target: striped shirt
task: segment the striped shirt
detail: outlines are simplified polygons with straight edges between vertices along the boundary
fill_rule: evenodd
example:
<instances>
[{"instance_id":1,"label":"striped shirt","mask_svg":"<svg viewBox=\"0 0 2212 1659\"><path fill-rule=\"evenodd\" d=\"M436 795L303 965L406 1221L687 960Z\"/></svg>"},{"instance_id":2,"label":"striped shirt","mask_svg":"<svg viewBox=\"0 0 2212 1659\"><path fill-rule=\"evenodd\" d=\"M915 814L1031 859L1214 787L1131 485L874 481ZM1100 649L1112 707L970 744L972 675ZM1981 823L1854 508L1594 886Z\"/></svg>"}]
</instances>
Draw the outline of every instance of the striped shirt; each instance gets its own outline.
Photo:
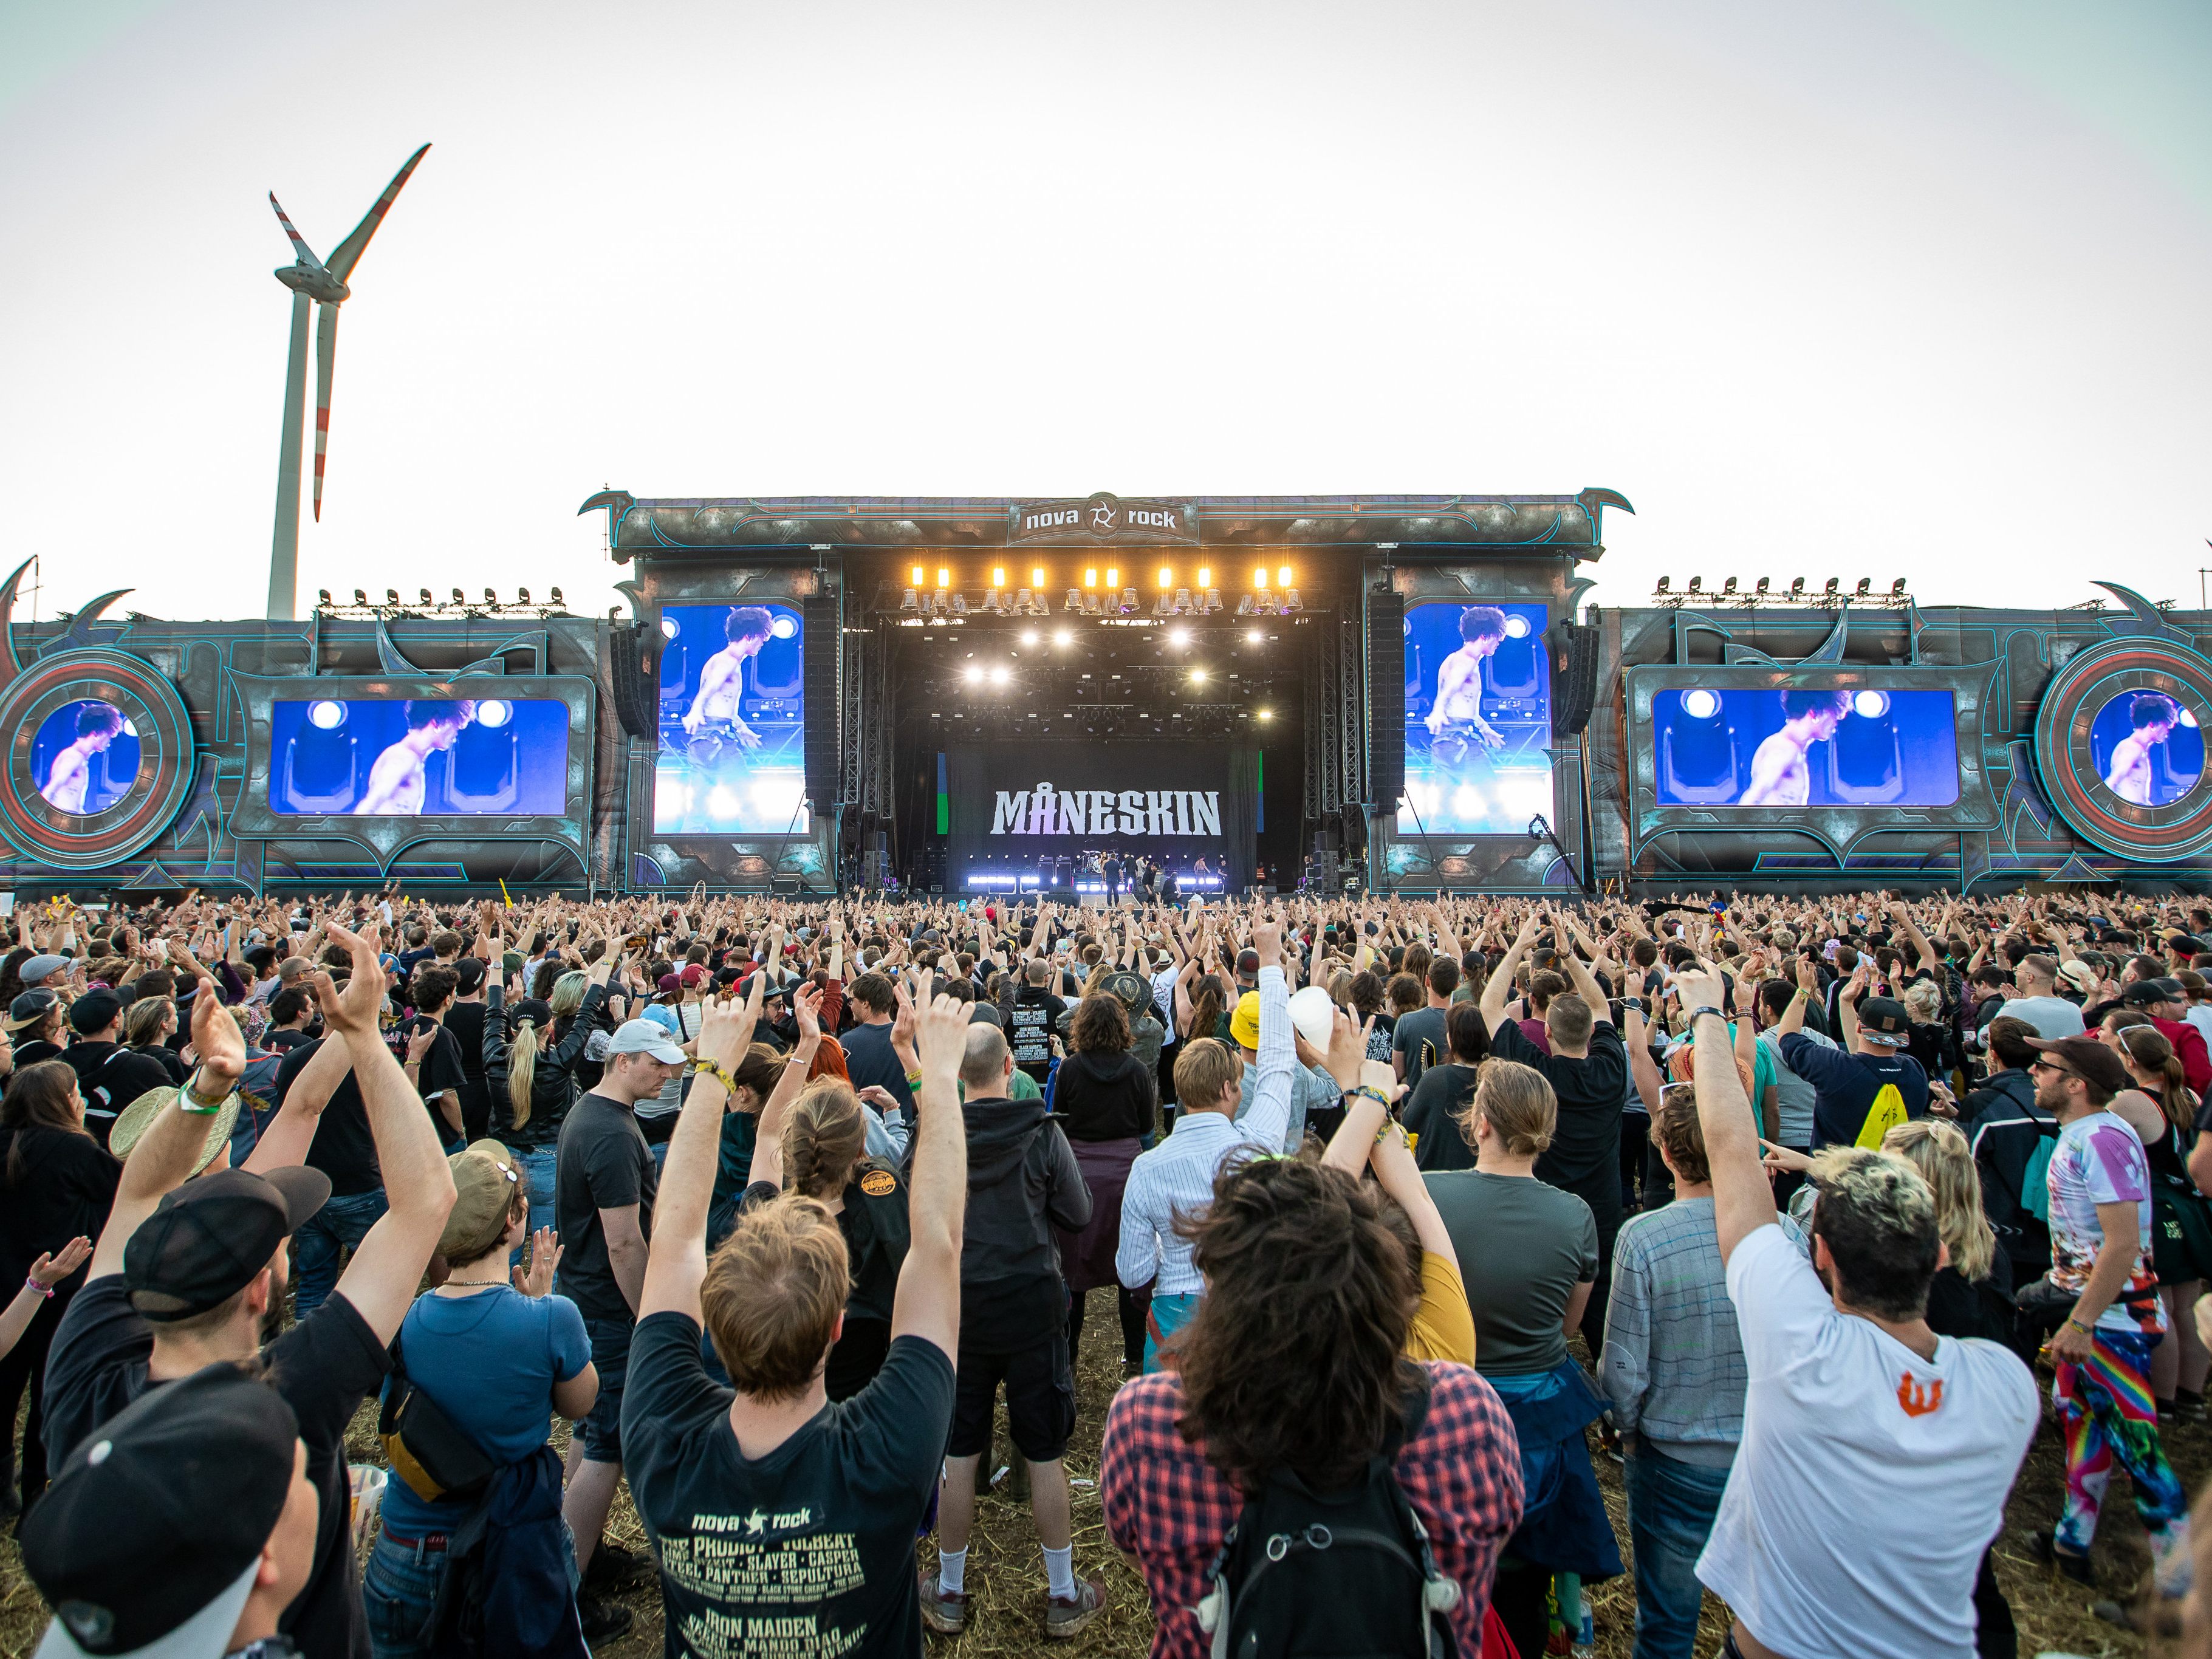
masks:
<instances>
[{"instance_id":1,"label":"striped shirt","mask_svg":"<svg viewBox=\"0 0 2212 1659\"><path fill-rule=\"evenodd\" d=\"M1120 1282L1133 1288L1150 1283L1158 1297L1201 1292L1204 1280L1191 1261L1191 1244L1175 1230L1176 1217L1201 1212L1211 1203L1216 1178L1222 1166L1238 1151L1274 1152L1282 1146L1290 1114L1296 1063L1284 976L1279 967L1268 967L1259 973L1261 1034L1252 1108L1237 1121L1212 1110L1181 1113L1170 1134L1133 1163L1123 1194L1116 1267Z\"/></svg>"},{"instance_id":2,"label":"striped shirt","mask_svg":"<svg viewBox=\"0 0 2212 1659\"><path fill-rule=\"evenodd\" d=\"M1742 1434L1747 1370L1735 1308L1729 1299L1717 1235L1714 1200L1706 1197L1679 1200L1628 1219L1617 1235L1600 1377L1622 1436L1638 1432L1672 1457L1707 1467L1728 1468Z\"/></svg>"}]
</instances>

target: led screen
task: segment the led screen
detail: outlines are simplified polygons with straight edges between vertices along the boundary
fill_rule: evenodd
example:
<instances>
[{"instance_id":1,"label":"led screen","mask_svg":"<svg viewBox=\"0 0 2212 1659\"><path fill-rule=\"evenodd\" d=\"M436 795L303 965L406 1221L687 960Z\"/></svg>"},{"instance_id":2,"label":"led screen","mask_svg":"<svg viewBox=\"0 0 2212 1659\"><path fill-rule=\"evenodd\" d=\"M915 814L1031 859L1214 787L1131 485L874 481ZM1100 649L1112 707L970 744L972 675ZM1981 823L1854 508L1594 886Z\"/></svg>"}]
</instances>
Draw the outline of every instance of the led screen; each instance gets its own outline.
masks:
<instances>
[{"instance_id":1,"label":"led screen","mask_svg":"<svg viewBox=\"0 0 2212 1659\"><path fill-rule=\"evenodd\" d=\"M40 796L58 811L86 816L99 814L121 803L136 785L141 761L141 744L136 725L114 702L87 698L66 703L46 717L34 734L31 757L32 775Z\"/></svg>"},{"instance_id":2,"label":"led screen","mask_svg":"<svg viewBox=\"0 0 2212 1659\"><path fill-rule=\"evenodd\" d=\"M803 635L797 606L771 604L670 607L663 611L659 742L654 810L654 830L665 834L801 833L810 827L804 799Z\"/></svg>"},{"instance_id":3,"label":"led screen","mask_svg":"<svg viewBox=\"0 0 2212 1659\"><path fill-rule=\"evenodd\" d=\"M1948 806L1958 801L1960 790L1953 694L1934 690L1745 690L1694 687L1659 690L1651 699L1656 795L1661 805L1740 806Z\"/></svg>"},{"instance_id":4,"label":"led screen","mask_svg":"<svg viewBox=\"0 0 2212 1659\"><path fill-rule=\"evenodd\" d=\"M2138 805L2161 806L2183 798L2203 779L2204 741L2194 713L2159 690L2138 688L2113 696L2100 708L2091 726L2090 743L2097 773L2107 788L2124 801Z\"/></svg>"},{"instance_id":5,"label":"led screen","mask_svg":"<svg viewBox=\"0 0 2212 1659\"><path fill-rule=\"evenodd\" d=\"M509 815L558 816L565 805L569 720L567 706L555 699L383 699L276 701L271 712L270 811L280 816L416 817Z\"/></svg>"},{"instance_id":6,"label":"led screen","mask_svg":"<svg viewBox=\"0 0 2212 1659\"><path fill-rule=\"evenodd\" d=\"M1525 834L1533 817L1553 811L1549 661L1543 643L1548 609L1541 604L1463 605L1455 601L1425 601L1408 606L1405 622L1406 710L1405 788L1396 818L1400 835Z\"/></svg>"}]
</instances>

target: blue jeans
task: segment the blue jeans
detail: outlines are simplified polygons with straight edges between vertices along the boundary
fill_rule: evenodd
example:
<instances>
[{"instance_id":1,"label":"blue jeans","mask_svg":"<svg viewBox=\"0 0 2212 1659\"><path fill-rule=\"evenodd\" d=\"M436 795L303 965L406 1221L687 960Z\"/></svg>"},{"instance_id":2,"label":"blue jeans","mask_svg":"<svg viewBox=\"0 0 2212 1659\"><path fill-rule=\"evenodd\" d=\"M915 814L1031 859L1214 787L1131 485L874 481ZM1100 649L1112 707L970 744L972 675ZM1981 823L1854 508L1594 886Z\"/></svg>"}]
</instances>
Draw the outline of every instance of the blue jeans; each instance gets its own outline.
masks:
<instances>
[{"instance_id":1,"label":"blue jeans","mask_svg":"<svg viewBox=\"0 0 2212 1659\"><path fill-rule=\"evenodd\" d=\"M296 1316L302 1320L328 1297L338 1278L342 1252L357 1247L375 1222L386 1213L387 1204L381 1188L361 1194L332 1196L295 1235L297 1248Z\"/></svg>"},{"instance_id":2,"label":"blue jeans","mask_svg":"<svg viewBox=\"0 0 2212 1659\"><path fill-rule=\"evenodd\" d=\"M414 1659L427 1653L431 1621L448 1559L443 1544L401 1544L380 1533L362 1576L362 1597L370 1638L377 1659ZM572 1591L579 1581L571 1540L568 1565Z\"/></svg>"},{"instance_id":3,"label":"blue jeans","mask_svg":"<svg viewBox=\"0 0 2212 1659\"><path fill-rule=\"evenodd\" d=\"M1691 1659L1698 1627L1702 1591L1694 1568L1711 1530L1729 1473L1726 1468L1706 1468L1667 1455L1640 1438L1626 1461L1626 1483L1637 1602L1634 1659Z\"/></svg>"},{"instance_id":4,"label":"blue jeans","mask_svg":"<svg viewBox=\"0 0 2212 1659\"><path fill-rule=\"evenodd\" d=\"M528 1230L534 1233L540 1226L557 1229L556 1201L557 1150L554 1146L516 1151L517 1169L528 1183L529 1206ZM526 1265L527 1237L510 1255L510 1264Z\"/></svg>"}]
</instances>

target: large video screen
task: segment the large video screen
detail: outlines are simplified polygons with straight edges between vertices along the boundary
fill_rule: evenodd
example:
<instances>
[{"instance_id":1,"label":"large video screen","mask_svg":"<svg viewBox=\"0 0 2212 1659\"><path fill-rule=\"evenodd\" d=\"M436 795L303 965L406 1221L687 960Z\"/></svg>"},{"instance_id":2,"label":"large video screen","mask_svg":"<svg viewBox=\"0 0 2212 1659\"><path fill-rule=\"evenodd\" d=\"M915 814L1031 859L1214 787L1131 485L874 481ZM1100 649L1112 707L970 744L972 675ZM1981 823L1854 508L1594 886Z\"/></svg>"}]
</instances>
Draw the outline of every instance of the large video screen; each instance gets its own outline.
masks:
<instances>
[{"instance_id":1,"label":"large video screen","mask_svg":"<svg viewBox=\"0 0 2212 1659\"><path fill-rule=\"evenodd\" d=\"M554 699L325 699L274 702L271 714L270 811L283 817L557 816L565 807L569 720L566 705Z\"/></svg>"},{"instance_id":2,"label":"large video screen","mask_svg":"<svg viewBox=\"0 0 2212 1659\"><path fill-rule=\"evenodd\" d=\"M2120 799L2142 806L2164 806L2189 794L2203 778L2205 743L2195 714L2173 698L2157 690L2139 689L2123 691L2109 698L2099 709L2092 724L2089 741L2099 778Z\"/></svg>"},{"instance_id":3,"label":"large video screen","mask_svg":"<svg viewBox=\"0 0 2212 1659\"><path fill-rule=\"evenodd\" d=\"M792 605L767 603L672 607L664 610L654 830L662 834L802 833L811 827L805 800L803 644L800 612Z\"/></svg>"},{"instance_id":4,"label":"large video screen","mask_svg":"<svg viewBox=\"0 0 2212 1659\"><path fill-rule=\"evenodd\" d=\"M32 742L32 776L40 796L58 811L88 817L100 813L122 803L136 785L141 764L141 744L136 725L114 702L85 698L61 705L40 723Z\"/></svg>"},{"instance_id":5,"label":"large video screen","mask_svg":"<svg viewBox=\"0 0 2212 1659\"><path fill-rule=\"evenodd\" d=\"M1455 601L1420 601L1408 606L1405 622L1406 714L1405 788L1396 818L1400 835L1524 834L1533 817L1553 811L1549 661L1543 642L1548 608L1541 604L1467 605Z\"/></svg>"},{"instance_id":6,"label":"large video screen","mask_svg":"<svg viewBox=\"0 0 2212 1659\"><path fill-rule=\"evenodd\" d=\"M1660 805L1749 807L1856 806L1949 806L1960 793L1953 694L1934 690L1749 690L1686 687L1659 690L1651 698L1656 794Z\"/></svg>"}]
</instances>

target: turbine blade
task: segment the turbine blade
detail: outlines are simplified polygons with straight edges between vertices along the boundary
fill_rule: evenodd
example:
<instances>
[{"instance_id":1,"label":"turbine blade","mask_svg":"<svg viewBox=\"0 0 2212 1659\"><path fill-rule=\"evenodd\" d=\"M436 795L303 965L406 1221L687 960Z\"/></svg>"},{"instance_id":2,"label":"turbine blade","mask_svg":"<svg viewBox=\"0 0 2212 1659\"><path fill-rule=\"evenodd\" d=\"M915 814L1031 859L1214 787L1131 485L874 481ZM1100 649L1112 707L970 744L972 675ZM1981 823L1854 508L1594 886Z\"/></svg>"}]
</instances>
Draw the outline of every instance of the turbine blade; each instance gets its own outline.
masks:
<instances>
[{"instance_id":1,"label":"turbine blade","mask_svg":"<svg viewBox=\"0 0 2212 1659\"><path fill-rule=\"evenodd\" d=\"M317 343L318 384L313 492L313 518L319 522L323 489L334 362L335 339L339 307L332 303L319 306Z\"/></svg>"},{"instance_id":2,"label":"turbine blade","mask_svg":"<svg viewBox=\"0 0 2212 1659\"><path fill-rule=\"evenodd\" d=\"M311 267L321 269L321 264L294 226L271 191L269 197L271 205L285 232L295 248L299 259Z\"/></svg>"},{"instance_id":3,"label":"turbine blade","mask_svg":"<svg viewBox=\"0 0 2212 1659\"><path fill-rule=\"evenodd\" d=\"M363 219L335 250L328 262L328 270L341 282L345 282L399 191L430 146L428 143L420 148L398 172Z\"/></svg>"}]
</instances>

